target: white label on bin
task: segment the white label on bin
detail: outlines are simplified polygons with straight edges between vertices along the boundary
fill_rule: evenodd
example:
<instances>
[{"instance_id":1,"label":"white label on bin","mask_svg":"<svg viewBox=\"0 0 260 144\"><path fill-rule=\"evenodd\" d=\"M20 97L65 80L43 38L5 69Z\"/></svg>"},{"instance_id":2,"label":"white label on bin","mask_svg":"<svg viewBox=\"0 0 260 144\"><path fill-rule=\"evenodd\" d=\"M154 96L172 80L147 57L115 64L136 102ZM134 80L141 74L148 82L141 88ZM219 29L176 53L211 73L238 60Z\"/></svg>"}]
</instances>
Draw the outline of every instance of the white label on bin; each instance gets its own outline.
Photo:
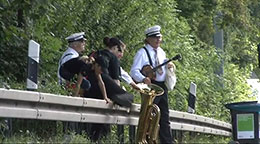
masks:
<instances>
[{"instance_id":1,"label":"white label on bin","mask_svg":"<svg viewBox=\"0 0 260 144\"><path fill-rule=\"evenodd\" d=\"M254 133L254 115L252 114L237 114L237 139L253 139L255 138Z\"/></svg>"}]
</instances>

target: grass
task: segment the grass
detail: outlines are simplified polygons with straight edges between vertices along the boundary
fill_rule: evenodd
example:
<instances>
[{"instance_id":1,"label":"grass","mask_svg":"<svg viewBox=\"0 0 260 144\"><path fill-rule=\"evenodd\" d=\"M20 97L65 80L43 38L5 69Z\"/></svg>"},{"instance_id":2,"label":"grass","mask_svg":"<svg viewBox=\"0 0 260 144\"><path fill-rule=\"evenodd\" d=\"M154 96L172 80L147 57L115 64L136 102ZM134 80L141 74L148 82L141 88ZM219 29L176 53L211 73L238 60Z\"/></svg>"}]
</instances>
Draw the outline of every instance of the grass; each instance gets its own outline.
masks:
<instances>
[{"instance_id":1,"label":"grass","mask_svg":"<svg viewBox=\"0 0 260 144\"><path fill-rule=\"evenodd\" d=\"M1 133L0 139L0 143L6 144L13 143L39 144L44 144L49 143L54 144L58 143L67 144L72 144L76 143L78 144L82 143L87 144L96 144L90 140L87 134L83 132L82 134L77 134L74 132L65 133L61 130L59 129L62 128L58 126L55 136L54 134L42 135L42 133L45 133L44 130L39 129L38 131L20 130L17 131L11 136L10 137L3 135L5 133ZM228 137L225 137L213 135L209 135L197 133L183 132L177 131L178 136L178 140L176 140L176 144L226 144L232 140ZM113 124L111 132L107 137L101 139L97 142L96 143L103 144L115 144L119 143L118 137L117 134L117 126ZM130 143L128 138L128 126L125 126L124 133L124 139L126 144ZM180 134L181 136L183 138L180 138ZM57 123L60 124L62 123Z\"/></svg>"}]
</instances>

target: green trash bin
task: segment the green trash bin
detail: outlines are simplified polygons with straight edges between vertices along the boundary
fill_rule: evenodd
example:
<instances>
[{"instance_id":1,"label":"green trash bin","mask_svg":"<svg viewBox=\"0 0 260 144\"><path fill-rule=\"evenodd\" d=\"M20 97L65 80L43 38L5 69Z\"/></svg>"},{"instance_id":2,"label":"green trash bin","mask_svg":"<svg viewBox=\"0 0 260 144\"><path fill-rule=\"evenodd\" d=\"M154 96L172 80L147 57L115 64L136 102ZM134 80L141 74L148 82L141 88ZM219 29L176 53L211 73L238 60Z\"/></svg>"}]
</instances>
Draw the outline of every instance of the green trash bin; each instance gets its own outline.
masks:
<instances>
[{"instance_id":1,"label":"green trash bin","mask_svg":"<svg viewBox=\"0 0 260 144\"><path fill-rule=\"evenodd\" d=\"M239 144L258 144L260 143L259 138L260 137L259 132L259 117L260 107L260 103L257 103L257 101L248 101L246 102L241 102L226 104L225 107L229 109L230 109L232 124L232 128L233 140L239 142Z\"/></svg>"}]
</instances>

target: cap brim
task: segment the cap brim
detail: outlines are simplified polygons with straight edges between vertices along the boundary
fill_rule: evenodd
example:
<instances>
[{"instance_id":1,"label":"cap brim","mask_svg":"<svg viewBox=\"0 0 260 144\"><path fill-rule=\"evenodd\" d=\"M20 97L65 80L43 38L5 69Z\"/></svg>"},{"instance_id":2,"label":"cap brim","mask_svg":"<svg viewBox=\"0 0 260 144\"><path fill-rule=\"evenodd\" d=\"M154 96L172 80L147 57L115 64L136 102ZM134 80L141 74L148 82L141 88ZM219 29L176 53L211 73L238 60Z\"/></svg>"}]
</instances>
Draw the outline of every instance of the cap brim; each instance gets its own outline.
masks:
<instances>
[{"instance_id":1,"label":"cap brim","mask_svg":"<svg viewBox=\"0 0 260 144\"><path fill-rule=\"evenodd\" d=\"M161 34L156 34L155 37L161 37L163 35Z\"/></svg>"},{"instance_id":2,"label":"cap brim","mask_svg":"<svg viewBox=\"0 0 260 144\"><path fill-rule=\"evenodd\" d=\"M88 40L86 38L82 38L80 39L76 39L78 40L72 39L73 40L68 40L69 44L70 42L83 41L81 40L85 41Z\"/></svg>"},{"instance_id":3,"label":"cap brim","mask_svg":"<svg viewBox=\"0 0 260 144\"><path fill-rule=\"evenodd\" d=\"M162 37L162 34L160 33L156 34L155 34L147 36L148 37Z\"/></svg>"}]
</instances>

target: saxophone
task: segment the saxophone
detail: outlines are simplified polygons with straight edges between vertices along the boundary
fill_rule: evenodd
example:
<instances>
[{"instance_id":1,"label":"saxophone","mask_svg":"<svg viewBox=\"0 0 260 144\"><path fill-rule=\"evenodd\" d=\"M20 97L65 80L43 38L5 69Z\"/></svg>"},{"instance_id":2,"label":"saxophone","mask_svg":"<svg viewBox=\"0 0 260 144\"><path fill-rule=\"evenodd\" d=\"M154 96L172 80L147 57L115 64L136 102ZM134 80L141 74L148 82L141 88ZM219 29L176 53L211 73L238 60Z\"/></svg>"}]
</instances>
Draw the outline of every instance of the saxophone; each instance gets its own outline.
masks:
<instances>
[{"instance_id":1,"label":"saxophone","mask_svg":"<svg viewBox=\"0 0 260 144\"><path fill-rule=\"evenodd\" d=\"M141 95L141 109L139 118L137 131L136 138L136 143L141 144L145 144L149 143L150 144L154 144L158 143L158 131L160 126L159 125L160 115L160 111L159 107L155 104L153 104L154 99L155 97L163 94L164 92L164 90L160 87L158 85L152 84L147 86L149 87L147 88L145 88L140 91Z\"/></svg>"}]
</instances>

